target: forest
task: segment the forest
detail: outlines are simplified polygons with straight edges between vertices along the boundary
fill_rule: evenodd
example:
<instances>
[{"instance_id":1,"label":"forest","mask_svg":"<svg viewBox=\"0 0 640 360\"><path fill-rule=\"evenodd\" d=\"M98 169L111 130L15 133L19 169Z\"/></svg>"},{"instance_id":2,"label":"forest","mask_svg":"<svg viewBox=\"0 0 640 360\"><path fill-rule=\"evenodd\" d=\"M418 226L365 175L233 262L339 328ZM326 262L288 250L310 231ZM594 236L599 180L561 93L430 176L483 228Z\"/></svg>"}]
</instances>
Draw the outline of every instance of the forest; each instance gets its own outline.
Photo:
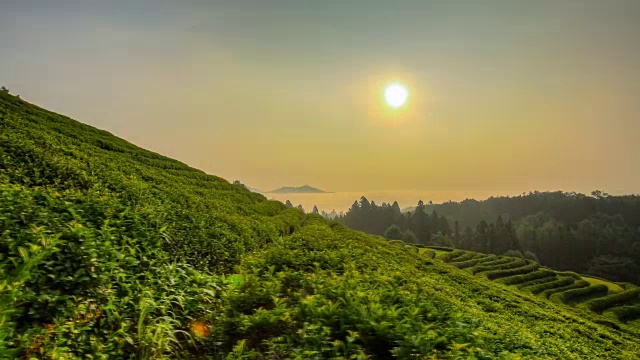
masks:
<instances>
[{"instance_id":1,"label":"forest","mask_svg":"<svg viewBox=\"0 0 640 360\"><path fill-rule=\"evenodd\" d=\"M378 205L364 197L354 203L346 214L339 216L335 219L351 228L391 239L401 239L408 243L416 243L426 245L441 245L492 254L509 254L535 260L546 266L557 269L574 271L619 281L640 283L640 195L614 196L595 190L591 195L561 192L533 192L514 197L495 197L483 201L469 200L427 205L420 200L414 210L402 213L397 202Z\"/></svg>"}]
</instances>

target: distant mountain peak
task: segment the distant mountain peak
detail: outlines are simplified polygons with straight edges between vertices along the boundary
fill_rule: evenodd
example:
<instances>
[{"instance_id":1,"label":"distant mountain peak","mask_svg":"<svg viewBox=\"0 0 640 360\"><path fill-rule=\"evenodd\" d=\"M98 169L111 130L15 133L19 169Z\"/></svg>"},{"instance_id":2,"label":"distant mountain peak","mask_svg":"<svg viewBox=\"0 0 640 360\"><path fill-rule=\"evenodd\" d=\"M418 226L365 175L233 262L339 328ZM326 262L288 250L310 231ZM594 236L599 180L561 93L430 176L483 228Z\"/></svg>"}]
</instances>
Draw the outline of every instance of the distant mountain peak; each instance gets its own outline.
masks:
<instances>
[{"instance_id":1,"label":"distant mountain peak","mask_svg":"<svg viewBox=\"0 0 640 360\"><path fill-rule=\"evenodd\" d=\"M304 186L296 187L282 187L272 191L269 192L271 193L326 193L326 191L307 185L302 185Z\"/></svg>"}]
</instances>

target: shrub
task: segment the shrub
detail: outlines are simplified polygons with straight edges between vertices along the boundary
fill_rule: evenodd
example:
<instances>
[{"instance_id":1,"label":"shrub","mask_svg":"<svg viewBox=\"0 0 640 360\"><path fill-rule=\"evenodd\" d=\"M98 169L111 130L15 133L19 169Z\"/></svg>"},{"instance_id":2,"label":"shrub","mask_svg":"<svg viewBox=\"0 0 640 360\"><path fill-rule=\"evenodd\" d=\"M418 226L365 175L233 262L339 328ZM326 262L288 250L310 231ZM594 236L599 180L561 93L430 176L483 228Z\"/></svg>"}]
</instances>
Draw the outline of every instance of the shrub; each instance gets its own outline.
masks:
<instances>
[{"instance_id":1,"label":"shrub","mask_svg":"<svg viewBox=\"0 0 640 360\"><path fill-rule=\"evenodd\" d=\"M498 258L498 257L494 255L490 255L488 256L480 257L476 257L476 258L464 261L457 261L458 259L457 260L456 258L456 262L449 263L454 266L455 266L460 269L464 269L481 264L488 262L490 262Z\"/></svg>"},{"instance_id":2,"label":"shrub","mask_svg":"<svg viewBox=\"0 0 640 360\"><path fill-rule=\"evenodd\" d=\"M584 288L589 286L590 285L587 281L581 280L577 281L576 282L574 278L574 282L565 286L550 288L541 292L538 296L545 297L543 298L548 298L552 295L556 293L557 293L574 289Z\"/></svg>"},{"instance_id":3,"label":"shrub","mask_svg":"<svg viewBox=\"0 0 640 360\"><path fill-rule=\"evenodd\" d=\"M397 246L403 246L404 248L405 244L403 241L399 240L391 240L390 239L389 244Z\"/></svg>"},{"instance_id":4,"label":"shrub","mask_svg":"<svg viewBox=\"0 0 640 360\"><path fill-rule=\"evenodd\" d=\"M532 284L527 286L519 287L523 291L530 292L533 294L538 294L546 290L551 289L562 287L573 284L576 280L571 277L564 277L553 281L540 283L536 284Z\"/></svg>"},{"instance_id":5,"label":"shrub","mask_svg":"<svg viewBox=\"0 0 640 360\"><path fill-rule=\"evenodd\" d=\"M558 276L568 276L573 278L576 280L582 280L582 277L578 274L574 272L569 271L565 271L563 272L557 272Z\"/></svg>"},{"instance_id":6,"label":"shrub","mask_svg":"<svg viewBox=\"0 0 640 360\"><path fill-rule=\"evenodd\" d=\"M434 259L436 256L436 255L435 251L431 250L426 250L422 252L423 256L424 256L430 259Z\"/></svg>"},{"instance_id":7,"label":"shrub","mask_svg":"<svg viewBox=\"0 0 640 360\"><path fill-rule=\"evenodd\" d=\"M635 305L616 307L608 310L617 317L619 321L626 323L626 322L635 320L640 318L640 304Z\"/></svg>"},{"instance_id":8,"label":"shrub","mask_svg":"<svg viewBox=\"0 0 640 360\"><path fill-rule=\"evenodd\" d=\"M469 269L473 275L481 272L504 270L521 267L527 265L526 261L522 259L516 259L507 257L503 257L505 258L491 262L478 265Z\"/></svg>"},{"instance_id":9,"label":"shrub","mask_svg":"<svg viewBox=\"0 0 640 360\"><path fill-rule=\"evenodd\" d=\"M615 284L619 285L622 288L626 290L632 289L637 287L635 286L637 285L627 282L616 282Z\"/></svg>"},{"instance_id":10,"label":"shrub","mask_svg":"<svg viewBox=\"0 0 640 360\"><path fill-rule=\"evenodd\" d=\"M510 277L503 278L499 281L508 285L512 285L524 283L533 280L538 280L544 278L556 277L554 271L544 270L540 270L532 272L527 274L508 276Z\"/></svg>"},{"instance_id":11,"label":"shrub","mask_svg":"<svg viewBox=\"0 0 640 360\"><path fill-rule=\"evenodd\" d=\"M488 263L501 259L499 256L495 255L487 255L486 257L478 259L479 260L479 264L483 264Z\"/></svg>"},{"instance_id":12,"label":"shrub","mask_svg":"<svg viewBox=\"0 0 640 360\"><path fill-rule=\"evenodd\" d=\"M539 266L537 263L531 262L526 265L521 267L508 269L500 270L489 271L483 274L489 279L494 280L500 278L523 274L527 274L537 269Z\"/></svg>"},{"instance_id":13,"label":"shrub","mask_svg":"<svg viewBox=\"0 0 640 360\"><path fill-rule=\"evenodd\" d=\"M479 253L472 252L468 252L451 260L450 263L456 263L474 259L481 259L486 257L487 255Z\"/></svg>"},{"instance_id":14,"label":"shrub","mask_svg":"<svg viewBox=\"0 0 640 360\"><path fill-rule=\"evenodd\" d=\"M410 230L406 230L402 235L402 240L408 243L415 243L418 241L416 235Z\"/></svg>"},{"instance_id":15,"label":"shrub","mask_svg":"<svg viewBox=\"0 0 640 360\"><path fill-rule=\"evenodd\" d=\"M568 305L573 304L580 302L583 298L594 297L608 294L608 287L605 285L594 285L586 287L575 289L567 290L563 292L556 293L550 296L549 299L554 302L568 304Z\"/></svg>"},{"instance_id":16,"label":"shrub","mask_svg":"<svg viewBox=\"0 0 640 360\"><path fill-rule=\"evenodd\" d=\"M519 289L521 289L527 287L545 283L549 283L557 280L558 278L557 276L554 272L552 275L545 277L533 280L526 281L518 284L515 286ZM540 269L540 268L537 270L548 270L546 269Z\"/></svg>"},{"instance_id":17,"label":"shrub","mask_svg":"<svg viewBox=\"0 0 640 360\"><path fill-rule=\"evenodd\" d=\"M472 259L470 260L458 262L454 262L450 263L452 265L460 269L463 269L477 265L482 259Z\"/></svg>"},{"instance_id":18,"label":"shrub","mask_svg":"<svg viewBox=\"0 0 640 360\"><path fill-rule=\"evenodd\" d=\"M426 246L429 248L435 250L450 252L455 250L455 249L451 247L441 246Z\"/></svg>"},{"instance_id":19,"label":"shrub","mask_svg":"<svg viewBox=\"0 0 640 360\"><path fill-rule=\"evenodd\" d=\"M406 244L405 246L405 250L406 249L412 252L419 253L419 249L411 244Z\"/></svg>"},{"instance_id":20,"label":"shrub","mask_svg":"<svg viewBox=\"0 0 640 360\"><path fill-rule=\"evenodd\" d=\"M589 300L585 305L593 311L600 313L610 308L623 305L627 302L634 300L637 300L640 293L640 289L636 288L637 289L628 290L621 293L613 294L600 298Z\"/></svg>"},{"instance_id":21,"label":"shrub","mask_svg":"<svg viewBox=\"0 0 640 360\"><path fill-rule=\"evenodd\" d=\"M389 240L398 240L402 239L403 235L401 230L397 225L393 224L386 229L384 233L384 237Z\"/></svg>"},{"instance_id":22,"label":"shrub","mask_svg":"<svg viewBox=\"0 0 640 360\"><path fill-rule=\"evenodd\" d=\"M456 258L461 256L467 253L467 252L460 250L454 250L454 251L441 255L438 258L443 261L448 263L449 262Z\"/></svg>"}]
</instances>

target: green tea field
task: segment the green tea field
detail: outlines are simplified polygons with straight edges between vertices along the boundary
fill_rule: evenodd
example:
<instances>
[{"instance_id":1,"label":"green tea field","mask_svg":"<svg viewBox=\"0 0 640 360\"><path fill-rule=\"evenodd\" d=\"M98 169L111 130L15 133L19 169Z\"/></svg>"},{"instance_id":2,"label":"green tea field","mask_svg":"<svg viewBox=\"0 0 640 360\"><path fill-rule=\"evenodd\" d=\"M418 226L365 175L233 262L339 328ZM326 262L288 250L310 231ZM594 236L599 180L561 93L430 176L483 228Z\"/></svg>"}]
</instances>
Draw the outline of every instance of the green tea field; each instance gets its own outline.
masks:
<instances>
[{"instance_id":1,"label":"green tea field","mask_svg":"<svg viewBox=\"0 0 640 360\"><path fill-rule=\"evenodd\" d=\"M636 359L640 357L640 290L634 286L548 269L528 260L441 248L420 248L354 231L314 214L307 214L179 162L138 147L111 134L0 92L0 359L547 359Z\"/></svg>"}]
</instances>

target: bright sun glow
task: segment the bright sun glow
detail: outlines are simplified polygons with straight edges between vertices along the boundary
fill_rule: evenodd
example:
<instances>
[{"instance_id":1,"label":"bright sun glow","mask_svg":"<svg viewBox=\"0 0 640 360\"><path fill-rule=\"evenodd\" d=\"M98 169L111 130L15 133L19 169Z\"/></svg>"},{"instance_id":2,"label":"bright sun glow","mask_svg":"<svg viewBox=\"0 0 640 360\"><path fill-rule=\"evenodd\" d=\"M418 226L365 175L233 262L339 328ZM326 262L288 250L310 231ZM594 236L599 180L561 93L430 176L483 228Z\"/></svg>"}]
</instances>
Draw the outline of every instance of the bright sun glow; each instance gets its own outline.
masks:
<instances>
[{"instance_id":1,"label":"bright sun glow","mask_svg":"<svg viewBox=\"0 0 640 360\"><path fill-rule=\"evenodd\" d=\"M409 93L407 89L403 86L397 83L393 83L386 88L384 93L384 97L388 105L394 108L397 108L403 105L406 101L408 97Z\"/></svg>"}]
</instances>

